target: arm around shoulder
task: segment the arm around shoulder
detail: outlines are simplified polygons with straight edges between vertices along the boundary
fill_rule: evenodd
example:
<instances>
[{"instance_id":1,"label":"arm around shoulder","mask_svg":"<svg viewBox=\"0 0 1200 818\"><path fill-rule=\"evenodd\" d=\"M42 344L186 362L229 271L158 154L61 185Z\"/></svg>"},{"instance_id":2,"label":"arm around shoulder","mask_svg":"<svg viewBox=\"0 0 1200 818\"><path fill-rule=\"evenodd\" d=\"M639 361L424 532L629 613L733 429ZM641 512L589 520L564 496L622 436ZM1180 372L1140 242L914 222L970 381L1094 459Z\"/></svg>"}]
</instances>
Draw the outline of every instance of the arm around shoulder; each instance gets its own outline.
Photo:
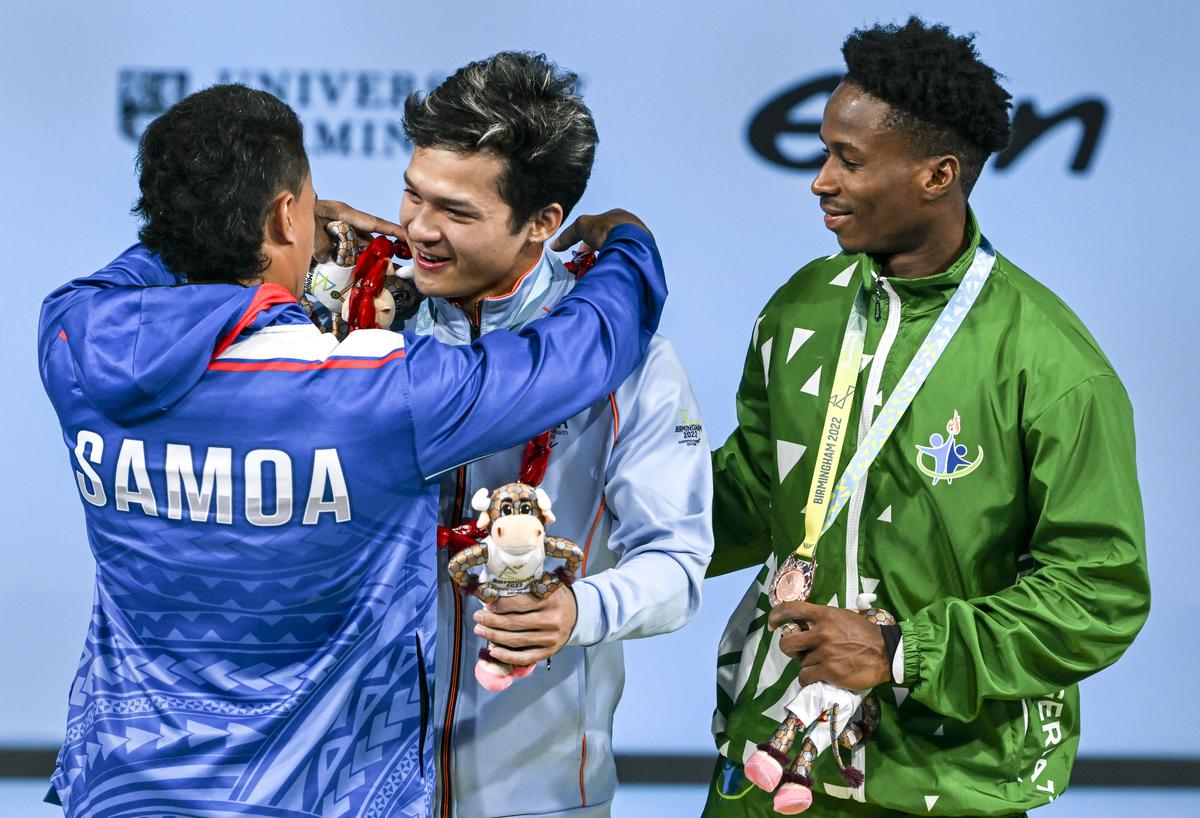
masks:
<instances>
[{"instance_id":1,"label":"arm around shoulder","mask_svg":"<svg viewBox=\"0 0 1200 818\"><path fill-rule=\"evenodd\" d=\"M428 336L411 339L406 357L411 384L410 401L420 466L427 478L493 452L516 445L565 420L618 387L639 362L658 323L666 293L661 259L651 235L631 223L610 229L596 265L550 314L515 333L497 330L466 346L445 346Z\"/></svg>"}]
</instances>

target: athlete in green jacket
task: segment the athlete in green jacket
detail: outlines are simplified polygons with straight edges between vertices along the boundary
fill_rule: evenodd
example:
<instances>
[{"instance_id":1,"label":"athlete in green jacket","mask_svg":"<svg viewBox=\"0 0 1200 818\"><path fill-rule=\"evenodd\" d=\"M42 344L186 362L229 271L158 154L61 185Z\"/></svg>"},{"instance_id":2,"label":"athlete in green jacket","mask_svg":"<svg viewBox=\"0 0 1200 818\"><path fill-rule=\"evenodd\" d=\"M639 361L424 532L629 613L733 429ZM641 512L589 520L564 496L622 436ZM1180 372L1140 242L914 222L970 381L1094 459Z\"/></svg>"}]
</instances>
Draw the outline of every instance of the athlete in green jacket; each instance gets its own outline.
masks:
<instances>
[{"instance_id":1,"label":"athlete in green jacket","mask_svg":"<svg viewBox=\"0 0 1200 818\"><path fill-rule=\"evenodd\" d=\"M756 580L732 616L719 648L715 736L720 755L704 816L771 816L776 802L744 777L742 766L776 730L801 686L818 681L875 693L880 719L872 738L842 753L866 782L840 778L830 751L811 770L813 815L1007 815L1050 802L1066 788L1080 733L1077 682L1117 660L1142 626L1150 604L1130 402L1111 365L1080 321L1059 299L1000 254L977 298L864 476L818 544L810 600L772 606L767 593L778 568L804 539L811 485L825 444L826 416L848 316L859 298L866 311L865 342L840 464L849 462L974 260L983 238L966 198L987 157L1009 139L1008 97L970 40L913 18L905 25L858 30L843 45L849 73L828 101L820 135L830 153L812 187L844 252L806 265L770 299L755 327L737 399L739 426L714 456L716 550L710 576L761 564ZM890 633L851 610L865 593L898 619ZM809 630L785 634L774 625L803 622Z\"/></svg>"}]
</instances>

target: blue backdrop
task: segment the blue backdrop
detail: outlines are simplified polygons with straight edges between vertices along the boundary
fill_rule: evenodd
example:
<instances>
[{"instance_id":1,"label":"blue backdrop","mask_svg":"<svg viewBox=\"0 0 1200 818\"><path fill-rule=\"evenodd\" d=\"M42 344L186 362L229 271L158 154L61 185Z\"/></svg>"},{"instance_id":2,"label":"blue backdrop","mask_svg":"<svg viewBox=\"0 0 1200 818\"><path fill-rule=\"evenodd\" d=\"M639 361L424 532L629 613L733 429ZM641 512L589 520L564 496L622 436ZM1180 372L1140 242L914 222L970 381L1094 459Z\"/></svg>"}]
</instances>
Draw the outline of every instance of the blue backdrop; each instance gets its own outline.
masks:
<instances>
[{"instance_id":1,"label":"blue backdrop","mask_svg":"<svg viewBox=\"0 0 1200 818\"><path fill-rule=\"evenodd\" d=\"M466 61L509 48L540 50L581 73L602 137L595 173L580 213L623 205L644 217L658 236L674 290L664 324L691 375L714 443L733 427L733 395L753 322L768 296L801 264L837 249L808 190L812 172L791 167L814 154L818 145L802 124L818 120L824 97L819 91L777 117L757 120L755 151L747 134L762 106L790 89L839 71L841 40L851 28L880 19L901 20L912 10L978 35L982 56L1005 74L1030 136L1056 112L1079 114L1045 131L1001 169L988 167L972 199L985 231L999 249L1062 296L1090 327L1122 376L1134 402L1155 598L1149 624L1122 662L1085 684L1084 753L1200 755L1196 698L1145 707L1195 677L1192 531L1197 492L1183 470L1200 455L1189 419L1196 390L1197 353L1188 331L1198 312L1189 207L1197 191L1194 33L1200 17L1194 2L959 3L637 2L610 0L602 4L353 2L62 3L5 1L0 43L0 177L6 208L8 306L0 316L5 403L2 428L0 591L0 746L48 746L61 740L67 691L89 612L93 569L65 448L35 372L34 332L39 301L54 285L101 265L134 240L134 137L150 118L182 93L230 78L271 90L296 107L306 122L318 193L395 217L408 150L399 135L399 106L411 88L426 88ZM716 638L750 578L744 573L708 584L701 616L681 633L627 645L628 681L614 736L619 750L707 752Z\"/></svg>"}]
</instances>

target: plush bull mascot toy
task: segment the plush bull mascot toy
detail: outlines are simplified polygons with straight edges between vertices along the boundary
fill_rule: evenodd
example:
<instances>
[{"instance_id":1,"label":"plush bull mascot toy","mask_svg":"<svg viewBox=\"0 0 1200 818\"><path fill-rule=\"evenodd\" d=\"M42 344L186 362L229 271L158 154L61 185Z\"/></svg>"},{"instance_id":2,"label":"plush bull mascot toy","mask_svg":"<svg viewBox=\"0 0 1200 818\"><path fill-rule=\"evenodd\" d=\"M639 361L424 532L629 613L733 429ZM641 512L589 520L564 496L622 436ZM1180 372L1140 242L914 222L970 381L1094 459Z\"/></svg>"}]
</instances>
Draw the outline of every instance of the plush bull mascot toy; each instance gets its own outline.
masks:
<instances>
[{"instance_id":1,"label":"plush bull mascot toy","mask_svg":"<svg viewBox=\"0 0 1200 818\"><path fill-rule=\"evenodd\" d=\"M546 535L545 530L555 520L549 497L543 489L522 483L509 483L489 493L487 489L481 489L472 497L472 508L480 513L476 526L488 533L481 541L460 551L450 559L448 569L454 582L487 604L503 597L529 593L543 600L564 585L570 585L583 560L581 549L571 540ZM534 666L515 666L494 660L491 653L492 643L481 649L475 672L476 679L484 688L493 691L504 690L512 684L514 677L523 677L533 672ZM544 570L546 556L564 559L566 564L552 571ZM470 568L484 566L479 575L471 573Z\"/></svg>"},{"instance_id":2,"label":"plush bull mascot toy","mask_svg":"<svg viewBox=\"0 0 1200 818\"><path fill-rule=\"evenodd\" d=\"M852 787L862 786L864 778L862 772L843 762L839 748L851 749L867 740L878 725L880 713L878 703L870 691L852 691L819 681L804 686L785 707L787 714L769 739L759 744L744 766L745 775L754 785L768 792L775 791L774 810L781 814L797 814L806 810L812 803L814 781L812 775L813 764L824 750L832 748L838 770L844 781ZM895 619L889 612L873 606L875 594L860 594L856 602L857 612L875 625L895 625ZM793 759L794 745L803 738L799 751ZM800 626L789 624L782 627L784 632ZM807 586L797 598L807 599ZM779 604L773 587L771 602Z\"/></svg>"}]
</instances>

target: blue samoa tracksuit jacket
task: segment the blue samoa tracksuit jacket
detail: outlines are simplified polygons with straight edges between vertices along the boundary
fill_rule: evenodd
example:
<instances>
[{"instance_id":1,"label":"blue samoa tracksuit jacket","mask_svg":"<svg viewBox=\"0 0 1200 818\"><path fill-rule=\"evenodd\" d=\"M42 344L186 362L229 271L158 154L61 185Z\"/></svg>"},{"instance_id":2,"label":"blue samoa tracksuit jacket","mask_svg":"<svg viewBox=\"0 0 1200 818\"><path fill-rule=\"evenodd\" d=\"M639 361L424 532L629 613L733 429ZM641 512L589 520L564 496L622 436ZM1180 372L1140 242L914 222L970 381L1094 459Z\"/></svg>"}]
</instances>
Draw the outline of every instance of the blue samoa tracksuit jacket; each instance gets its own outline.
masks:
<instances>
[{"instance_id":1,"label":"blue samoa tracksuit jacket","mask_svg":"<svg viewBox=\"0 0 1200 818\"><path fill-rule=\"evenodd\" d=\"M641 365L610 394L553 428L548 468L542 484L551 499L556 520L547 532L574 540L584 552L585 562L572 588L579 613L566 647L502 693L485 691L474 679L473 668L485 641L473 634L473 615L482 603L458 592L445 569L448 551L439 559L437 671L433 713L437 751L436 815L440 818L495 818L530 815L590 818L608 815L617 783L612 748L612 719L624 685L622 639L652 636L681 628L699 611L702 581L713 548L711 524L711 458L697 403L675 351L665 337L655 336ZM440 298L427 299L409 324L417 333L460 345L495 330L533 326L570 291L576 279L548 252L507 294L482 300L466 311ZM442 480L440 521L453 526L477 516L467 502L479 488L493 489L517 478L525 446L519 446L449 472ZM496 775L500 758L505 774Z\"/></svg>"},{"instance_id":2,"label":"blue samoa tracksuit jacket","mask_svg":"<svg viewBox=\"0 0 1200 818\"><path fill-rule=\"evenodd\" d=\"M342 343L319 333L290 294L276 286L180 285L152 254L136 246L95 275L60 287L43 305L39 341L41 376L60 420L97 567L96 598L78 673L70 689L67 734L52 782L69 818L306 818L424 816L429 809L433 769L429 689L434 672L437 474L520 442L588 407L626 379L650 341L665 295L660 259L650 236L632 225L613 230L594 270L550 315L517 333L494 333L468 346L447 347L430 338L379 330L358 330Z\"/></svg>"}]
</instances>

